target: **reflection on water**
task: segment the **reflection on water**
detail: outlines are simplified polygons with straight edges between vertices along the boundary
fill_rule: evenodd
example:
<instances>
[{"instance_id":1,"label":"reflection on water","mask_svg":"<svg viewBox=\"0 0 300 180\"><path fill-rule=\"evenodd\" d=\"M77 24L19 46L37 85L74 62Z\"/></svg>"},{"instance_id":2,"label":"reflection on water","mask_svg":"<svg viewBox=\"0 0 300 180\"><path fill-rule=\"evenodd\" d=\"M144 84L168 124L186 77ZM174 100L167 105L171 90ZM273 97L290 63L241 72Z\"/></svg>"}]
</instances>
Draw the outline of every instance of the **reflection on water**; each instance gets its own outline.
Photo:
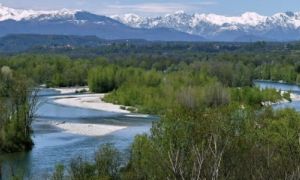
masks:
<instances>
[{"instance_id":1,"label":"reflection on water","mask_svg":"<svg viewBox=\"0 0 300 180\"><path fill-rule=\"evenodd\" d=\"M120 150L125 153L127 152L136 134L149 133L153 120L157 119L157 117L127 117L122 114L72 107L63 106L53 103L50 97L46 96L50 94L54 96L57 92L47 90L40 93L43 97L41 99L42 103L36 114L37 117L33 124L34 133L33 138L35 145L32 151L27 153L18 153L0 156L0 157L4 162L3 170L4 174L11 172L10 167L11 166L25 174L32 179L38 179L42 176L48 174L52 171L56 164L60 163L67 165L71 159L79 155L84 155L82 156L90 161L94 153L103 143L113 143ZM100 137L90 137L79 135L69 134L51 125L53 121L61 121L77 123L102 124L113 125L119 125L128 126L128 128Z\"/></svg>"}]
</instances>

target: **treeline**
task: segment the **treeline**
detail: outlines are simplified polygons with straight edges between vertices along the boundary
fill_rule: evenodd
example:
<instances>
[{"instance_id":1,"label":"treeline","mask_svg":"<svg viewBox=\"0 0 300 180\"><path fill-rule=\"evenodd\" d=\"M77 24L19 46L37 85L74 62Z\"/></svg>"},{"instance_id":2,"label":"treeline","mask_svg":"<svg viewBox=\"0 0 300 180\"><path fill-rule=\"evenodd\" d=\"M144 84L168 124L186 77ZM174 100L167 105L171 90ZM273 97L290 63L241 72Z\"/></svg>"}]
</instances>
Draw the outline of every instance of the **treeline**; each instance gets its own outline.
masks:
<instances>
[{"instance_id":1,"label":"treeline","mask_svg":"<svg viewBox=\"0 0 300 180\"><path fill-rule=\"evenodd\" d=\"M128 53L126 54L147 53L149 54L171 52L186 52L191 53L199 51L208 52L215 52L226 51L230 52L253 51L257 52L282 51L299 49L299 42L274 43L261 41L252 43L240 42L164 42L160 41L158 42L152 41L128 39L120 40L108 40L100 39L95 36L80 36L58 35L23 34L13 34L0 38L0 53L19 53L24 52L47 53L55 53L53 54L62 53L69 56L86 57L97 56L105 54L121 54Z\"/></svg>"},{"instance_id":2,"label":"treeline","mask_svg":"<svg viewBox=\"0 0 300 180\"><path fill-rule=\"evenodd\" d=\"M0 58L0 66L8 66L14 70L18 73L26 76L31 79L38 84L44 84L50 87L59 87L78 86L87 85L87 78L88 70L92 67L96 65L101 65L104 60L101 58L97 58L92 60L80 59L73 60L66 56L56 55L51 56L43 55L20 55L9 57L4 57Z\"/></svg>"},{"instance_id":3,"label":"treeline","mask_svg":"<svg viewBox=\"0 0 300 180\"><path fill-rule=\"evenodd\" d=\"M89 87L91 91L99 93L106 93L110 92L105 98L105 100L114 103L137 108L141 112L146 113L161 114L179 99L181 99L185 97L187 93L191 93L195 96L186 103L194 107L196 101L201 102L206 105L216 104L221 103L237 102L252 106L261 106L265 101L275 102L284 98L289 100L289 94L286 94L285 97L281 96L280 92L270 89L261 90L255 87L251 87L251 78L246 80L242 78L243 71L239 71L233 70L228 72L239 74L241 78L235 79L231 82L229 78L223 78L224 74L212 74L206 66L202 69L194 68L194 66L186 66L178 70L170 72L164 72L153 70L147 70L132 67L126 68L114 65L107 65L98 68L94 68L90 70L88 78Z\"/></svg>"},{"instance_id":4,"label":"treeline","mask_svg":"<svg viewBox=\"0 0 300 180\"><path fill-rule=\"evenodd\" d=\"M140 54L130 54L124 53L115 55L105 54L100 57L86 58L82 59L78 58L73 59L67 56L59 55L47 55L27 54L12 56L0 56L0 66L8 66L21 74L31 78L37 83L49 86L80 86L88 84L88 76L90 69L97 67L102 68L107 65L114 65L122 68L133 67L145 70L155 70L165 73L174 72L189 68L195 71L200 71L206 73L210 76L215 77L226 86L236 87L251 86L254 79L261 79L277 81L283 81L291 83L300 83L300 65L298 61L298 54L295 52L259 52L255 53L250 51L229 53L224 51L209 53L206 52L178 53L175 49L174 52L166 53Z\"/></svg>"}]
</instances>

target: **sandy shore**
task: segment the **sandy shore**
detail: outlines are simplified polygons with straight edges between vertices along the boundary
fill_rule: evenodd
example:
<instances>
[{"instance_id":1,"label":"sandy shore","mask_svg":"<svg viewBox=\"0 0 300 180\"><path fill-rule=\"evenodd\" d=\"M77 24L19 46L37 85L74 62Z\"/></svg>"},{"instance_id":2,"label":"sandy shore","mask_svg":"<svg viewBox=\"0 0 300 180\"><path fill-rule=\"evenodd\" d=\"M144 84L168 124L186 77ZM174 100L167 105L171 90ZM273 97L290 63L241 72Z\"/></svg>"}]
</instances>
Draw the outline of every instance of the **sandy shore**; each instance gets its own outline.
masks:
<instances>
[{"instance_id":1,"label":"sandy shore","mask_svg":"<svg viewBox=\"0 0 300 180\"><path fill-rule=\"evenodd\" d=\"M120 105L116 105L102 101L105 95L106 94L77 94L75 95L55 96L52 98L53 102L61 105L75 107L84 108L109 112L129 114L129 111L125 110L122 110ZM87 136L101 136L109 134L114 132L120 130L127 128L126 126L106 125L96 124L92 124L72 123L66 122L64 123L50 123L54 126L63 130L67 133L82 135ZM67 93L71 93L70 89L69 91L65 90L62 94Z\"/></svg>"},{"instance_id":2,"label":"sandy shore","mask_svg":"<svg viewBox=\"0 0 300 180\"><path fill-rule=\"evenodd\" d=\"M52 125L63 130L68 133L81 135L88 136L101 136L115 132L124 129L128 127L124 126L116 126L108 125L92 124L88 124L70 123L52 123Z\"/></svg>"},{"instance_id":3,"label":"sandy shore","mask_svg":"<svg viewBox=\"0 0 300 180\"><path fill-rule=\"evenodd\" d=\"M90 89L86 86L82 86L84 87L75 87L59 88L49 88L59 92L61 94L70 94L82 91L84 91L88 92L89 90Z\"/></svg>"},{"instance_id":4,"label":"sandy shore","mask_svg":"<svg viewBox=\"0 0 300 180\"><path fill-rule=\"evenodd\" d=\"M85 90L88 91L88 87L76 87L74 88L55 88L54 90L58 91L63 96L54 96L50 99L55 103L61 105L88 109L106 111L106 112L121 113L129 117L148 117L148 115L138 114L130 114L130 111L122 109L122 105L117 105L110 103L104 102L103 99L106 94L82 94L66 95L71 94L77 91ZM112 133L116 131L121 130L127 128L126 126L106 125L96 124L69 123L70 122L60 123L54 122L50 124L68 133L81 135L88 136L101 136Z\"/></svg>"},{"instance_id":5,"label":"sandy shore","mask_svg":"<svg viewBox=\"0 0 300 180\"><path fill-rule=\"evenodd\" d=\"M151 115L145 114L127 114L124 116L129 117L133 117L142 118L146 118L150 116Z\"/></svg>"},{"instance_id":6,"label":"sandy shore","mask_svg":"<svg viewBox=\"0 0 300 180\"><path fill-rule=\"evenodd\" d=\"M127 110L125 110L121 108L121 105L117 105L110 103L104 102L102 99L104 98L105 94L85 94L81 95L78 95L62 96L54 98L54 102L61 105L76 107L83 108L91 109L95 110L99 110L108 112L123 113L131 113Z\"/></svg>"},{"instance_id":7,"label":"sandy shore","mask_svg":"<svg viewBox=\"0 0 300 180\"><path fill-rule=\"evenodd\" d=\"M291 93L290 96L292 101L300 101L300 95L293 93Z\"/></svg>"}]
</instances>

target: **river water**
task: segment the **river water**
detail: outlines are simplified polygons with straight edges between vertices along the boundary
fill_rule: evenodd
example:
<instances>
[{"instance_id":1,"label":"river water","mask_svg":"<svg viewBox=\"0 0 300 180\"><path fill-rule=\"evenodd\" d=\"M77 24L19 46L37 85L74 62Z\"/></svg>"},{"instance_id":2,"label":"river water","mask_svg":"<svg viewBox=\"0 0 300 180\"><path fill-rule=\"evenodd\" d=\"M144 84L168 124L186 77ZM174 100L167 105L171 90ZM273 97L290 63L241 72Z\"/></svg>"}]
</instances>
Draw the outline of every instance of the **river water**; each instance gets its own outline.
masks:
<instances>
[{"instance_id":1,"label":"river water","mask_svg":"<svg viewBox=\"0 0 300 180\"><path fill-rule=\"evenodd\" d=\"M56 164L61 164L68 165L71 159L80 155L87 160L91 160L95 152L102 144L111 143L115 145L124 155L124 157L129 154L129 149L136 135L145 133L149 133L153 121L159 118L152 116L143 117L127 116L124 114L107 112L103 111L80 108L58 105L52 101L53 96L59 97L58 92L48 90L44 90L39 94L41 95L40 99L41 103L37 111L33 126L34 133L33 138L35 145L31 152L23 153L5 154L0 157L4 163L4 166L2 171L5 176L4 179L6 179L13 169L15 173L25 174L28 179L43 179L49 176L53 170ZM53 126L53 122L66 122L79 123L128 126L127 128L102 136L93 136L95 137L81 135L71 134L58 128Z\"/></svg>"}]
</instances>

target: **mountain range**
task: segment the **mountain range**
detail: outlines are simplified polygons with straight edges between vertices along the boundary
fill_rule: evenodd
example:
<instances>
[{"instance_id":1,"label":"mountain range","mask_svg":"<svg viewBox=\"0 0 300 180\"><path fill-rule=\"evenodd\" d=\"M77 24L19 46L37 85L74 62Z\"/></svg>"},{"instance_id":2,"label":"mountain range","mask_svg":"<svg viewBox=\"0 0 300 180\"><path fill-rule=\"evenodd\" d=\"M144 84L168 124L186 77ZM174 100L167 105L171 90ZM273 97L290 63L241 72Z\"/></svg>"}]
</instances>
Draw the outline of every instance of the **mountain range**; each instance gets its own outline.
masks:
<instances>
[{"instance_id":1,"label":"mountain range","mask_svg":"<svg viewBox=\"0 0 300 180\"><path fill-rule=\"evenodd\" d=\"M78 35L85 36L94 35L100 38L113 40L116 39L143 39L153 41L200 41L204 40L201 36L193 35L187 33L168 28L135 28L131 27L109 17L98 15L84 11L78 10L70 10L64 9L56 11L45 11L23 10L19 10L2 6L0 4L0 36L3 36L11 34L38 34L61 35Z\"/></svg>"},{"instance_id":2,"label":"mountain range","mask_svg":"<svg viewBox=\"0 0 300 180\"><path fill-rule=\"evenodd\" d=\"M271 16L263 16L253 12L246 12L240 16L230 17L213 14L204 14L196 13L191 15L179 10L173 14L168 14L164 16L154 17L142 17L135 14L115 15L110 17L119 21L132 27L141 28L170 28L187 33L204 37L208 40L217 41L255 41L259 40L274 41L285 41L300 40L300 12L295 13L293 12L278 13Z\"/></svg>"},{"instance_id":3,"label":"mountain range","mask_svg":"<svg viewBox=\"0 0 300 180\"><path fill-rule=\"evenodd\" d=\"M292 12L278 13L271 16L266 16L260 15L254 12L247 12L239 16L231 17L212 14L202 14L200 13L190 14L180 11L162 16L154 17L145 17L134 14L116 15L110 17L91 13L86 11L65 9L54 11L46 11L22 10L10 8L0 5L0 36L4 36L10 34L47 34L70 35L78 35L87 36L94 35L103 39L143 39L153 41L237 41L241 42L262 41L292 41L300 39L300 12L296 13Z\"/></svg>"}]
</instances>

